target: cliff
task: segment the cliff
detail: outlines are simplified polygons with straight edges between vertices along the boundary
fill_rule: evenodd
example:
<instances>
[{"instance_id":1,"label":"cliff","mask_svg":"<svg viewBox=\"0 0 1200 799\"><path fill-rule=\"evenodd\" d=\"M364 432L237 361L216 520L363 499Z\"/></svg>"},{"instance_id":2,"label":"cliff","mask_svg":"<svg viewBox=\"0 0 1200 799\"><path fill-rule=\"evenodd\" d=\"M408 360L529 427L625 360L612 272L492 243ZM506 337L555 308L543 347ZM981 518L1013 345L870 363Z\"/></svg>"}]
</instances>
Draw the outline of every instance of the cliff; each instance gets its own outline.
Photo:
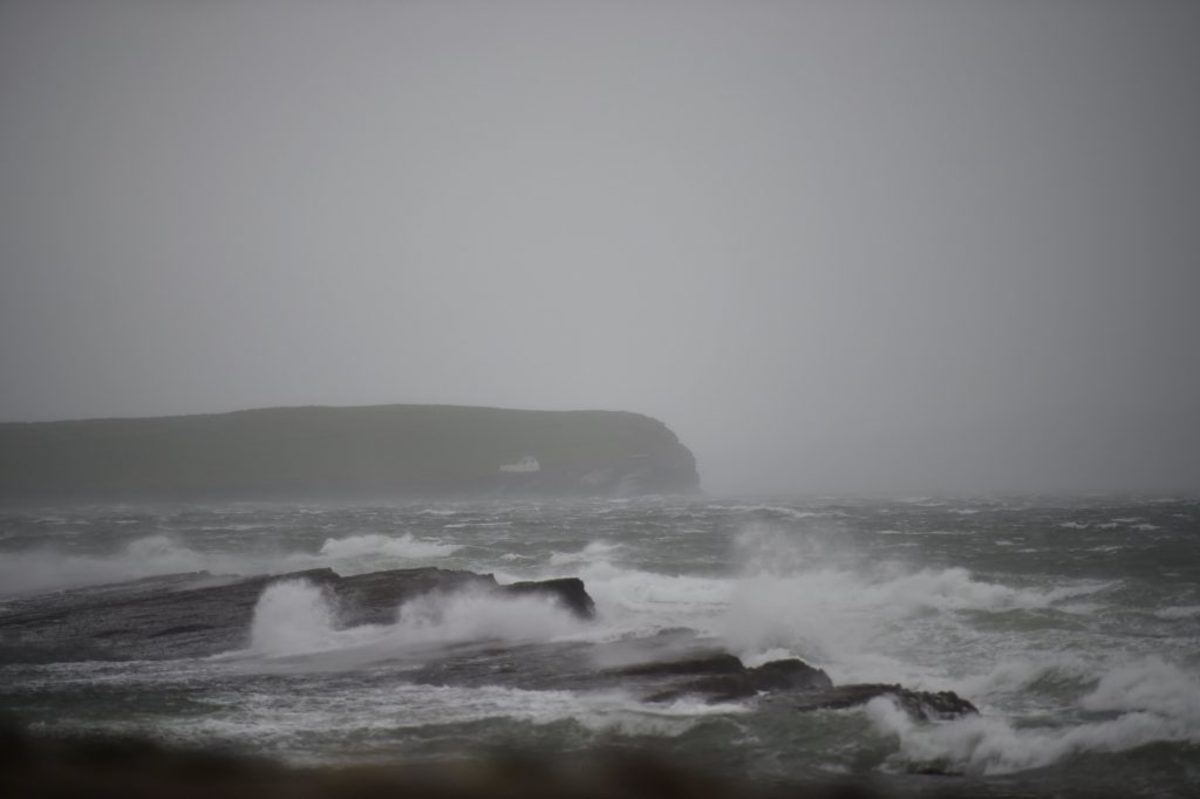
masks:
<instances>
[{"instance_id":1,"label":"cliff","mask_svg":"<svg viewBox=\"0 0 1200 799\"><path fill-rule=\"evenodd\" d=\"M312 407L258 409L211 415L0 424L0 500L262 499L412 496L563 495L629 495L694 491L699 485L693 455L663 423L645 416L626 412L584 411L555 412L450 406L390 405L348 408Z\"/></svg>"}]
</instances>

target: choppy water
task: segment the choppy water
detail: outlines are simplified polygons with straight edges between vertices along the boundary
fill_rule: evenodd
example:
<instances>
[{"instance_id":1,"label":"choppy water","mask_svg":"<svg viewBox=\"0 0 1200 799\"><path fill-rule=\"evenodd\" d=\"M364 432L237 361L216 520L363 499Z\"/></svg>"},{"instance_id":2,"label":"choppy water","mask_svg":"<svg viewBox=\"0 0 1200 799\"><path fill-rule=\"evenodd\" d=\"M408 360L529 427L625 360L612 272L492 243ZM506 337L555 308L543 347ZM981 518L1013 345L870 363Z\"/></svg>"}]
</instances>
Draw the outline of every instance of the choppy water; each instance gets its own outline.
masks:
<instances>
[{"instance_id":1,"label":"choppy water","mask_svg":"<svg viewBox=\"0 0 1200 799\"><path fill-rule=\"evenodd\" d=\"M267 588L241 650L202 660L0 665L0 709L43 728L135 731L187 742L230 742L296 761L448 756L476 747L531 746L555 753L599 744L649 748L720 770L766 780L867 773L903 790L945 786L948 779L982 792L1063 791L1083 795L1100 788L1145 795L1193 795L1200 787L1200 502L1180 499L858 500L675 500L355 506L102 507L0 513L0 605L22 595L182 571L248 574L330 566L343 575L424 564L494 573L500 581L579 575L598 605L599 621L587 624L536 601L445 598L405 607L392 625L344 629L318 590L297 583ZM858 709L792 715L746 703L710 705L688 699L655 707L621 691L521 690L493 685L438 687L409 685L395 654L466 641L620 640L678 627L713 637L751 664L793 654L825 669L836 682L898 682L913 688L957 691L979 705L982 716L941 723L915 723L882 698ZM903 776L933 767L965 777Z\"/></svg>"}]
</instances>

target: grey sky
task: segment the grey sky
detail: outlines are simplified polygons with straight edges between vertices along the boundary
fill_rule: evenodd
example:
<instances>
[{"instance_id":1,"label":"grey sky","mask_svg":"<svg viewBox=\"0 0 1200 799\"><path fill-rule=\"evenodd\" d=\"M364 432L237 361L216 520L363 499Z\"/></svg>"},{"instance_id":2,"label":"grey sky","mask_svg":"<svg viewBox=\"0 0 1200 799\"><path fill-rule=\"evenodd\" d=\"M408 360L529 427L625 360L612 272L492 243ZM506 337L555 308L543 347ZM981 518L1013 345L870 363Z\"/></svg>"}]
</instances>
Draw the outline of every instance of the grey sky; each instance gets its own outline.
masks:
<instances>
[{"instance_id":1,"label":"grey sky","mask_svg":"<svg viewBox=\"0 0 1200 799\"><path fill-rule=\"evenodd\" d=\"M598 2L0 2L0 420L203 412L264 405L436 402L524 407L631 409L663 418L694 449L711 490L824 491L1200 488L1200 3L1190 2Z\"/></svg>"}]
</instances>

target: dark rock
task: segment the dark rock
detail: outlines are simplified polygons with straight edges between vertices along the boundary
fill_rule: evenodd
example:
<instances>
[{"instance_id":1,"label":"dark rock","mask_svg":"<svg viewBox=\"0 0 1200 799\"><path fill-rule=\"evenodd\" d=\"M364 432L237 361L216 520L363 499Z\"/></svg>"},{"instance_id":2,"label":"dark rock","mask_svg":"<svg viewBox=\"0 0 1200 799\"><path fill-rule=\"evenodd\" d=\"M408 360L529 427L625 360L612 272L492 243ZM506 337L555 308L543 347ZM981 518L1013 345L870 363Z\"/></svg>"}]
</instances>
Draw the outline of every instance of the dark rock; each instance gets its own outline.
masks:
<instances>
[{"instance_id":1,"label":"dark rock","mask_svg":"<svg viewBox=\"0 0 1200 799\"><path fill-rule=\"evenodd\" d=\"M466 590L494 591L498 587L493 575L483 575L468 571L424 567L381 571L347 577L338 577L331 582L332 594L338 602L341 619L344 626L355 626L363 624L388 624L394 622L400 605L418 596L437 592L448 593Z\"/></svg>"},{"instance_id":2,"label":"dark rock","mask_svg":"<svg viewBox=\"0 0 1200 799\"><path fill-rule=\"evenodd\" d=\"M543 595L549 597L581 619L592 619L595 615L594 601L586 592L583 582L578 578L559 578L541 581L524 581L501 586L502 591L511 595Z\"/></svg>"},{"instance_id":3,"label":"dark rock","mask_svg":"<svg viewBox=\"0 0 1200 799\"><path fill-rule=\"evenodd\" d=\"M833 688L833 684L827 673L796 658L768 662L758 667L747 670L747 675L755 689L760 691L783 690L821 690Z\"/></svg>"},{"instance_id":4,"label":"dark rock","mask_svg":"<svg viewBox=\"0 0 1200 799\"><path fill-rule=\"evenodd\" d=\"M746 672L745 666L736 656L726 653L716 653L714 654L667 662L651 662L609 670L613 673L628 676L687 676L709 674L742 675Z\"/></svg>"},{"instance_id":5,"label":"dark rock","mask_svg":"<svg viewBox=\"0 0 1200 799\"><path fill-rule=\"evenodd\" d=\"M581 618L591 618L595 608L581 581L573 578L499 586L492 575L435 568L397 569L342 578L328 567L278 575L221 578L202 573L179 575L55 593L14 601L0 615L0 662L37 662L201 657L246 647L255 607L267 586L283 581L302 580L322 587L336 604L341 626L393 623L400 605L424 594L473 591L547 595Z\"/></svg>"},{"instance_id":6,"label":"dark rock","mask_svg":"<svg viewBox=\"0 0 1200 799\"><path fill-rule=\"evenodd\" d=\"M822 709L840 709L863 705L877 697L886 696L891 698L910 715L919 720L941 720L979 713L974 704L950 691L936 692L913 691L896 684L850 684L799 695L789 704L794 710L807 711Z\"/></svg>"},{"instance_id":7,"label":"dark rock","mask_svg":"<svg viewBox=\"0 0 1200 799\"><path fill-rule=\"evenodd\" d=\"M827 673L797 659L774 661L755 668L748 668L735 656L725 653L677 661L653 663L623 668L618 673L628 676L659 677L704 675L697 679L656 691L646 698L653 702L670 701L689 694L705 696L710 702L726 702L751 697L763 691L800 691L821 690L833 687Z\"/></svg>"}]
</instances>

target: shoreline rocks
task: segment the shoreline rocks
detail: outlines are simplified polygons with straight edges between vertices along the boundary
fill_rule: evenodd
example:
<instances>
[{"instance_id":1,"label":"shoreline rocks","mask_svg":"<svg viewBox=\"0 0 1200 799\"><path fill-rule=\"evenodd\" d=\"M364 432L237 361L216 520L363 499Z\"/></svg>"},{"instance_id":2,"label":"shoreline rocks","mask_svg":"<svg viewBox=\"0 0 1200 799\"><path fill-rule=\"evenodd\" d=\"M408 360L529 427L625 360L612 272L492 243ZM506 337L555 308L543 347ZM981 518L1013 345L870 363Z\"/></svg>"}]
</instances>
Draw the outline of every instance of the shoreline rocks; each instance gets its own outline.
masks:
<instances>
[{"instance_id":1,"label":"shoreline rocks","mask_svg":"<svg viewBox=\"0 0 1200 799\"><path fill-rule=\"evenodd\" d=\"M492 574L426 567L382 571L344 577L327 568L241 578L216 576L202 572L164 576L13 600L0 613L0 663L66 662L88 660L154 660L205 657L246 648L258 601L269 587L286 581L304 581L322 589L336 613L338 629L395 623L399 607L420 596L477 593L490 597L543 597L581 621L595 618L595 605L582 580L572 577L499 584ZM439 685L498 685L576 690L619 687L636 691L646 702L661 703L695 695L712 704L762 697L802 712L853 707L886 695L917 720L936 721L979 712L969 701L953 693L916 691L892 684L835 685L827 673L795 657L751 667L686 630L618 642L479 640L423 652L421 668L412 672L412 682Z\"/></svg>"}]
</instances>

